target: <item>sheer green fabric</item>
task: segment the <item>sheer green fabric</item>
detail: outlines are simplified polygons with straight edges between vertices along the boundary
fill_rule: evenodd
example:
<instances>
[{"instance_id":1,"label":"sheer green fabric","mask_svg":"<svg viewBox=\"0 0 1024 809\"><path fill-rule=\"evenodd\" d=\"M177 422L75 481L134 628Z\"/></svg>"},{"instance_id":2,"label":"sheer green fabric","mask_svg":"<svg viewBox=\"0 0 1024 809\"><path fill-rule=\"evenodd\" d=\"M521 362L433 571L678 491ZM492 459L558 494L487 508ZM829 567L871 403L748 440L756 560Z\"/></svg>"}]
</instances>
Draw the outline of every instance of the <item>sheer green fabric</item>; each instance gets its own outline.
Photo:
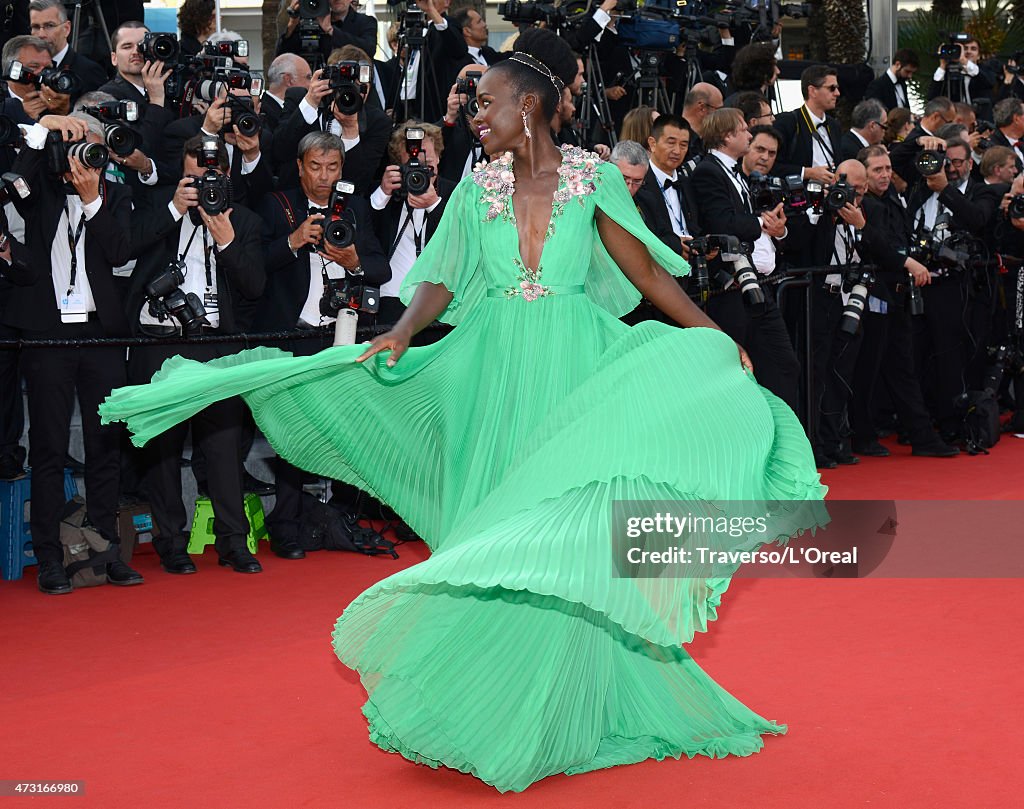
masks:
<instances>
[{"instance_id":1,"label":"sheer green fabric","mask_svg":"<svg viewBox=\"0 0 1024 809\"><path fill-rule=\"evenodd\" d=\"M520 790L548 774L581 772L650 758L747 755L762 747L762 735L786 730L749 710L711 680L680 646L715 618L729 577L634 579L613 576L610 505L615 499L682 500L699 510L730 499L763 502L771 514L768 534L734 540L732 548L751 548L827 522L812 452L793 413L740 368L735 345L719 331L645 323L631 329L615 318L639 298L599 242L594 218L597 207L640 239L668 271L684 275L687 266L643 226L617 168L606 164L589 170L579 150L566 149L563 167L583 167L563 176L538 274L521 265L514 217L491 214L479 174L463 181L448 205L441 225L402 287L407 301L419 282L443 283L455 296L445 318L460 325L439 343L411 350L390 370L383 355L357 365L362 346L336 347L307 358L260 348L205 364L175 358L150 385L116 390L100 409L104 421L125 420L138 444L220 398L241 394L279 455L313 472L357 484L389 503L431 546L431 558L371 586L345 609L334 630L334 648L341 661L358 671L370 697L364 709L374 743L418 762L470 772L501 790Z\"/></svg>"}]
</instances>

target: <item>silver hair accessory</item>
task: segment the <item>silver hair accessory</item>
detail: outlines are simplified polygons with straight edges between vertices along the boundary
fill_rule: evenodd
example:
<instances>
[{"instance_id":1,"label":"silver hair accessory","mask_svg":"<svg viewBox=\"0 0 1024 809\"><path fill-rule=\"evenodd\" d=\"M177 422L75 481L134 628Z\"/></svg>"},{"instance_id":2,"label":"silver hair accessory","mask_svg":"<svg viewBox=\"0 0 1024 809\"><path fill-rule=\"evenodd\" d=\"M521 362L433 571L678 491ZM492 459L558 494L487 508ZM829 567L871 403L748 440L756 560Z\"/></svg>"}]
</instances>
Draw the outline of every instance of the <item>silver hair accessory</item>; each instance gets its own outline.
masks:
<instances>
[{"instance_id":1,"label":"silver hair accessory","mask_svg":"<svg viewBox=\"0 0 1024 809\"><path fill-rule=\"evenodd\" d=\"M509 59L525 65L535 70L548 78L560 99L564 85L561 79L554 75L550 68L531 55L525 52L515 51Z\"/></svg>"}]
</instances>

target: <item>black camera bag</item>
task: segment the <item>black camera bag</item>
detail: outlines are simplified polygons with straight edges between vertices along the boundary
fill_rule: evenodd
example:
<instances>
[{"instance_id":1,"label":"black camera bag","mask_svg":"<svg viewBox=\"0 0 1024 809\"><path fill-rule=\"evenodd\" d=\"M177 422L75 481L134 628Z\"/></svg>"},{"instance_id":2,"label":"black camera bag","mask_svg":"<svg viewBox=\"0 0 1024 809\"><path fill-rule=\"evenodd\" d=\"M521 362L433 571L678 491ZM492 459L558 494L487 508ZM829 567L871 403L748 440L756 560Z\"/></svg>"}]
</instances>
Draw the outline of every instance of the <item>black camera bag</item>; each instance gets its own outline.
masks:
<instances>
[{"instance_id":1,"label":"black camera bag","mask_svg":"<svg viewBox=\"0 0 1024 809\"><path fill-rule=\"evenodd\" d=\"M964 435L968 454L985 453L1000 440L999 405L990 389L984 391L971 391L959 397L956 402L957 413L961 416Z\"/></svg>"}]
</instances>

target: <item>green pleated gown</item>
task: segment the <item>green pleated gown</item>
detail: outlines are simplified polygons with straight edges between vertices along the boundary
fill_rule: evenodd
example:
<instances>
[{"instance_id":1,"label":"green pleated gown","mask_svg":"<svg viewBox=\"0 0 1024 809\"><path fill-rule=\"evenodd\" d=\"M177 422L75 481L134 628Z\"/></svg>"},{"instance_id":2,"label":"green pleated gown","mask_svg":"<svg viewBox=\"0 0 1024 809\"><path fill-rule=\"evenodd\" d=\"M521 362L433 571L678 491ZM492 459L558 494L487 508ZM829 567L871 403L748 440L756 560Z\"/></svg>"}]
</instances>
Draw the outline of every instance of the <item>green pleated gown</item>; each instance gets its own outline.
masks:
<instances>
[{"instance_id":1,"label":"green pleated gown","mask_svg":"<svg viewBox=\"0 0 1024 809\"><path fill-rule=\"evenodd\" d=\"M598 208L643 242L659 264L680 276L688 267L645 228L616 167L576 148L566 148L539 273L523 267L511 202L512 157L501 157L462 181L449 201L442 222L402 287L407 302L420 282L443 283L455 296L442 318L458 327L436 344L411 349L390 369L385 352L362 364L353 362L366 346L335 347L306 358L271 349L255 349L204 364L175 357L148 385L117 389L100 409L104 421L126 420L138 445L217 400L241 394L277 453L306 470L363 487L392 506L431 547L432 558L376 583L353 601L337 621L332 644L341 661L359 672L369 697L364 709L373 743L414 761L466 771L501 790L522 790L541 778L666 757L748 755L762 748L762 734L783 733L786 727L756 715L714 682L681 647L714 618L729 578L614 578L610 535L612 500L765 501L774 505L771 535L781 539L825 521L812 451L794 414L741 369L734 342L715 329L679 329L651 321L631 328L616 319L636 306L640 296L614 264L596 234ZM760 536L737 544L754 548L765 539Z\"/></svg>"}]
</instances>

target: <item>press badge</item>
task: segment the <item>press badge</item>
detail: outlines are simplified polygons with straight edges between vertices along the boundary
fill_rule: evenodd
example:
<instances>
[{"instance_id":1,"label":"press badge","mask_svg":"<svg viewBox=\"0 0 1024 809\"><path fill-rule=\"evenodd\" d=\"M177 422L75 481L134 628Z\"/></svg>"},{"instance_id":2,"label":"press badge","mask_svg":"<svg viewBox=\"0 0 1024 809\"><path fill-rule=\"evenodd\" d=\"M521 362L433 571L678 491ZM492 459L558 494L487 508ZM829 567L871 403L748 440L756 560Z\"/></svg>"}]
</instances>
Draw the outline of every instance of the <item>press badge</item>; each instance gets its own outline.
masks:
<instances>
[{"instance_id":1,"label":"press badge","mask_svg":"<svg viewBox=\"0 0 1024 809\"><path fill-rule=\"evenodd\" d=\"M63 295L60 299L60 315L62 323L79 323L88 321L88 313L86 307L86 303L84 294L78 291Z\"/></svg>"}]
</instances>

